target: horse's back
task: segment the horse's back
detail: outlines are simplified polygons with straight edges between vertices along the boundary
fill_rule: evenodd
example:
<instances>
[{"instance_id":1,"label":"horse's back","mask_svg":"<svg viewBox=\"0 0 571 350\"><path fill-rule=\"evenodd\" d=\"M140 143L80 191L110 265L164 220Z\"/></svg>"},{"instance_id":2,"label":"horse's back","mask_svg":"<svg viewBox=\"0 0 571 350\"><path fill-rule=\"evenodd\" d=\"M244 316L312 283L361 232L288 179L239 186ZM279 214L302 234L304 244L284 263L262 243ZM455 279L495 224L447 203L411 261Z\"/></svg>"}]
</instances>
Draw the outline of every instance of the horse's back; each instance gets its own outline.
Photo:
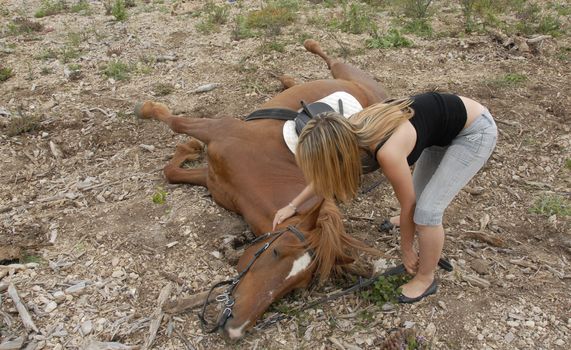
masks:
<instances>
[{"instance_id":1,"label":"horse's back","mask_svg":"<svg viewBox=\"0 0 571 350\"><path fill-rule=\"evenodd\" d=\"M308 103L314 102L323 98L337 91L344 91L350 94L356 98L362 106L367 106L377 101L372 101L365 90L355 82L338 79L329 79L327 80L317 80L293 86L277 95L269 101L260 106L260 109L277 108L286 108L294 110L298 110L301 106L300 101Z\"/></svg>"}]
</instances>

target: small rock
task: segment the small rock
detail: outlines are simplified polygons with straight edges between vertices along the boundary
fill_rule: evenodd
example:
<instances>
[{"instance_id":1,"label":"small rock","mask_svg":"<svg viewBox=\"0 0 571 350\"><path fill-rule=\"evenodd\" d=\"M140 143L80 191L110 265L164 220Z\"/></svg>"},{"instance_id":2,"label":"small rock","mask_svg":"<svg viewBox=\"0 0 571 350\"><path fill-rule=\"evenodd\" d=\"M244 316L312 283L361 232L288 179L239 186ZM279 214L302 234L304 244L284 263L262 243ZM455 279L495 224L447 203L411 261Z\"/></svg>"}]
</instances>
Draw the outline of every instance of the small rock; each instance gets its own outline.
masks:
<instances>
[{"instance_id":1,"label":"small rock","mask_svg":"<svg viewBox=\"0 0 571 350\"><path fill-rule=\"evenodd\" d=\"M63 302L64 300L65 302L65 293L61 291L58 291L54 292L53 295L52 295L54 299L58 304Z\"/></svg>"},{"instance_id":2,"label":"small rock","mask_svg":"<svg viewBox=\"0 0 571 350\"><path fill-rule=\"evenodd\" d=\"M409 321L405 321L403 325L405 329L406 328L411 328L417 323L415 322Z\"/></svg>"},{"instance_id":3,"label":"small rock","mask_svg":"<svg viewBox=\"0 0 571 350\"><path fill-rule=\"evenodd\" d=\"M535 322L531 320L527 320L529 321L525 321L524 324L526 327L531 328L535 327Z\"/></svg>"},{"instance_id":4,"label":"small rock","mask_svg":"<svg viewBox=\"0 0 571 350\"><path fill-rule=\"evenodd\" d=\"M565 345L565 344L564 340L560 339L557 339L555 342L556 345L561 346Z\"/></svg>"},{"instance_id":5,"label":"small rock","mask_svg":"<svg viewBox=\"0 0 571 350\"><path fill-rule=\"evenodd\" d=\"M507 325L509 325L511 327L518 327L520 326L520 322L518 321L513 321L509 320L511 321L507 321Z\"/></svg>"},{"instance_id":6,"label":"small rock","mask_svg":"<svg viewBox=\"0 0 571 350\"><path fill-rule=\"evenodd\" d=\"M395 305L393 303L389 302L385 303L384 303L381 308L383 312L384 311L390 311L394 309L395 307Z\"/></svg>"},{"instance_id":7,"label":"small rock","mask_svg":"<svg viewBox=\"0 0 571 350\"><path fill-rule=\"evenodd\" d=\"M432 337L436 334L436 329L437 331L435 324L431 322L427 327L425 330L425 332L426 336L431 338Z\"/></svg>"},{"instance_id":8,"label":"small rock","mask_svg":"<svg viewBox=\"0 0 571 350\"><path fill-rule=\"evenodd\" d=\"M219 259L221 259L222 256L220 252L218 251L212 251L210 254L216 258Z\"/></svg>"},{"instance_id":9,"label":"small rock","mask_svg":"<svg viewBox=\"0 0 571 350\"><path fill-rule=\"evenodd\" d=\"M91 320L90 320L83 322L81 325L81 332L83 336L90 334L93 328L93 325Z\"/></svg>"},{"instance_id":10,"label":"small rock","mask_svg":"<svg viewBox=\"0 0 571 350\"><path fill-rule=\"evenodd\" d=\"M151 145L141 144L140 147L145 150L151 152L153 152L155 150L155 146Z\"/></svg>"},{"instance_id":11,"label":"small rock","mask_svg":"<svg viewBox=\"0 0 571 350\"><path fill-rule=\"evenodd\" d=\"M477 337L478 340L481 341L484 339L484 335L482 334L478 334Z\"/></svg>"},{"instance_id":12,"label":"small rock","mask_svg":"<svg viewBox=\"0 0 571 350\"><path fill-rule=\"evenodd\" d=\"M516 278L516 276L512 274L509 274L505 276L505 279L508 280L512 280Z\"/></svg>"},{"instance_id":13,"label":"small rock","mask_svg":"<svg viewBox=\"0 0 571 350\"><path fill-rule=\"evenodd\" d=\"M50 313L56 309L58 305L55 301L51 301L47 304L46 305L44 310L46 313Z\"/></svg>"},{"instance_id":14,"label":"small rock","mask_svg":"<svg viewBox=\"0 0 571 350\"><path fill-rule=\"evenodd\" d=\"M86 287L86 283L84 282L80 282L66 289L65 292L67 294L75 295L79 295L84 292L84 291Z\"/></svg>"},{"instance_id":15,"label":"small rock","mask_svg":"<svg viewBox=\"0 0 571 350\"><path fill-rule=\"evenodd\" d=\"M508 332L504 337L504 341L509 344L510 343L515 339L515 337L513 333L512 332Z\"/></svg>"},{"instance_id":16,"label":"small rock","mask_svg":"<svg viewBox=\"0 0 571 350\"><path fill-rule=\"evenodd\" d=\"M489 274L489 266L488 262L482 259L474 259L471 263L471 268L479 274L481 275L485 275Z\"/></svg>"},{"instance_id":17,"label":"small rock","mask_svg":"<svg viewBox=\"0 0 571 350\"><path fill-rule=\"evenodd\" d=\"M119 262L119 258L117 257L113 257L111 261L111 265L114 267L116 267L117 266Z\"/></svg>"},{"instance_id":18,"label":"small rock","mask_svg":"<svg viewBox=\"0 0 571 350\"><path fill-rule=\"evenodd\" d=\"M443 301L440 300L437 302L440 307L444 310L446 311L447 310L447 306L446 305Z\"/></svg>"},{"instance_id":19,"label":"small rock","mask_svg":"<svg viewBox=\"0 0 571 350\"><path fill-rule=\"evenodd\" d=\"M111 276L111 277L115 278L119 278L123 276L124 275L124 271L121 269L116 269L118 270L114 270Z\"/></svg>"}]
</instances>

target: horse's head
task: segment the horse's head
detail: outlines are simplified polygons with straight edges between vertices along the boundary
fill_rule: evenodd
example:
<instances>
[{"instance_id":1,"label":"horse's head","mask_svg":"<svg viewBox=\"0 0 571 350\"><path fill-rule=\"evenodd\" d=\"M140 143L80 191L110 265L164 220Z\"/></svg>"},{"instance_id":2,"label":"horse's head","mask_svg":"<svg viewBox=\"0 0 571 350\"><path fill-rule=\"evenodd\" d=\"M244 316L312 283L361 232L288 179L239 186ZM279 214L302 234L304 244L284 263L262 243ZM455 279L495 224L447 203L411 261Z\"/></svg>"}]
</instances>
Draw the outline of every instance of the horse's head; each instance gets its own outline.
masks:
<instances>
[{"instance_id":1,"label":"horse's head","mask_svg":"<svg viewBox=\"0 0 571 350\"><path fill-rule=\"evenodd\" d=\"M224 333L231 339L241 338L248 329L252 328L271 304L295 289L307 287L317 271L321 280L325 280L336 267L353 261L354 248L369 250L364 244L347 235L344 230L339 210L333 202L325 200L315 213L311 228L301 224L297 225L300 229L285 227L257 242L245 251L238 264L239 280L232 292L231 313L224 325Z\"/></svg>"}]
</instances>

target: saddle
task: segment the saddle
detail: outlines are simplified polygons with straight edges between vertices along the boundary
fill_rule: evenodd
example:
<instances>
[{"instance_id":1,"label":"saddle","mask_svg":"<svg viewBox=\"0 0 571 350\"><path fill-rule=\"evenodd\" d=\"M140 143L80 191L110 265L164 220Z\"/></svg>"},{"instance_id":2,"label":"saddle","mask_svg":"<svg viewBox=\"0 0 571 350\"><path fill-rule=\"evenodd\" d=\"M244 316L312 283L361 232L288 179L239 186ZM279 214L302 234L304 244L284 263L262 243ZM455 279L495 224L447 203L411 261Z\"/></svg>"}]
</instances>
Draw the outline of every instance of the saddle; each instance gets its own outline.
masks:
<instances>
[{"instance_id":1,"label":"saddle","mask_svg":"<svg viewBox=\"0 0 571 350\"><path fill-rule=\"evenodd\" d=\"M338 106L338 110L336 110L329 104L320 101L307 104L303 101L300 101L302 109L298 112L288 109L278 108L264 109L255 111L245 117L245 121L249 121L259 119L272 119L288 121L295 123L295 135L290 135L286 141L286 136L284 132L284 140L291 152L295 153L295 148L291 144L293 136L293 142L297 144L297 139L305 126L313 117L325 112L337 112L344 116L343 100L338 98L337 102ZM364 149L361 153L362 172L365 174L378 170L379 166L375 156L368 150Z\"/></svg>"}]
</instances>

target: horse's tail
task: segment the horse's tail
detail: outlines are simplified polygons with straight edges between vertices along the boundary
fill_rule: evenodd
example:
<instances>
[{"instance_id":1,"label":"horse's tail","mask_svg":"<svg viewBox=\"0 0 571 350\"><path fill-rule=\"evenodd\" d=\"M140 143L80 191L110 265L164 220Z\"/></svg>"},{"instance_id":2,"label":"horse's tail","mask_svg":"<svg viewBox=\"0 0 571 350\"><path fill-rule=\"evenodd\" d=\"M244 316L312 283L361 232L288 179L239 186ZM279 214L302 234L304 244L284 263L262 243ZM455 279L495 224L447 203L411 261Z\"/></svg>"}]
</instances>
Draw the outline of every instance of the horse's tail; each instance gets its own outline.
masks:
<instances>
[{"instance_id":1,"label":"horse's tail","mask_svg":"<svg viewBox=\"0 0 571 350\"><path fill-rule=\"evenodd\" d=\"M319 215L316 223L316 227L308 238L308 246L315 251L314 261L317 265L317 271L320 281L324 281L330 276L332 272L340 272L343 265L349 264L357 260L359 252L366 252L377 256L382 254L379 251L367 245L363 242L347 234L344 227L340 210L336 205L333 200L324 200L321 206L317 206L315 210L319 210Z\"/></svg>"}]
</instances>

